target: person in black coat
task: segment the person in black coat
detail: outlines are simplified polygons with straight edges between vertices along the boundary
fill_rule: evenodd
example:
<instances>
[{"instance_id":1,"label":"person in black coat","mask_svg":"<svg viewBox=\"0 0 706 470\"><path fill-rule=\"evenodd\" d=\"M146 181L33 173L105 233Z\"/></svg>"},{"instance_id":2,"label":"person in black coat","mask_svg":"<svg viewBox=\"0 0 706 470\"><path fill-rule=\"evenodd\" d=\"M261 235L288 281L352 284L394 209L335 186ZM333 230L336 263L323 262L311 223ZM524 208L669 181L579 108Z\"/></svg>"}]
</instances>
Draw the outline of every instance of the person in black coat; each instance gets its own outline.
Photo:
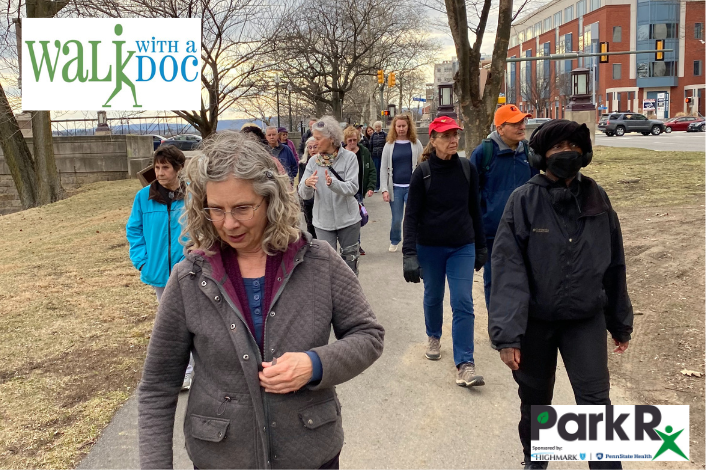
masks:
<instances>
[{"instance_id":1,"label":"person in black coat","mask_svg":"<svg viewBox=\"0 0 706 470\"><path fill-rule=\"evenodd\" d=\"M591 162L593 150L587 125L565 120L553 120L539 127L530 140L530 164L546 173L535 176L511 194L501 219L492 253L492 283L488 318L491 343L511 370L519 388L521 417L518 429L525 459L525 468L546 468L547 462L531 462L531 405L551 405L558 352L560 352L571 382L577 405L608 405L610 385L607 357L606 328L611 335L615 346L614 353L621 353L627 350L633 328L633 310L627 291L625 257L619 220L604 190L592 179L581 174L579 170ZM619 461L592 462L589 468L622 468Z\"/></svg>"},{"instance_id":2,"label":"person in black coat","mask_svg":"<svg viewBox=\"0 0 706 470\"><path fill-rule=\"evenodd\" d=\"M313 124L317 122L318 118L310 118L308 124L308 129L304 133L301 138L301 140L298 149L299 150L298 155L303 155L306 149L306 143L308 139L312 137L312 133L311 128Z\"/></svg>"},{"instance_id":3,"label":"person in black coat","mask_svg":"<svg viewBox=\"0 0 706 470\"><path fill-rule=\"evenodd\" d=\"M380 181L381 175L380 171L382 158L382 152L387 140L387 134L382 129L382 122L377 120L374 124L374 132L369 139L369 149L377 172L375 192L378 192L380 188Z\"/></svg>"}]
</instances>

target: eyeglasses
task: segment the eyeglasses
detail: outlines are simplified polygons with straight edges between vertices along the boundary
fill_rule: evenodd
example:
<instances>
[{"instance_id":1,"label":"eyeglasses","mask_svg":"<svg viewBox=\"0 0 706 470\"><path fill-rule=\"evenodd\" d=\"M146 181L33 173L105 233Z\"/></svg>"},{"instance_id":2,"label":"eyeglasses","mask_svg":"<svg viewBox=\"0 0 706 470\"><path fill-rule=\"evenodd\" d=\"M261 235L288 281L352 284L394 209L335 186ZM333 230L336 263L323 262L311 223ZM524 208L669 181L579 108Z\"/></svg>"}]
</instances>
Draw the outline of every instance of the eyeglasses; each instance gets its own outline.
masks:
<instances>
[{"instance_id":1,"label":"eyeglasses","mask_svg":"<svg viewBox=\"0 0 706 470\"><path fill-rule=\"evenodd\" d=\"M457 132L458 133L449 134L443 133L438 136L439 139L444 140L460 140L461 134Z\"/></svg>"},{"instance_id":2,"label":"eyeglasses","mask_svg":"<svg viewBox=\"0 0 706 470\"><path fill-rule=\"evenodd\" d=\"M509 126L514 128L518 128L525 124L525 127L528 123L528 118L526 118L516 123L504 123L503 125Z\"/></svg>"},{"instance_id":3,"label":"eyeglasses","mask_svg":"<svg viewBox=\"0 0 706 470\"><path fill-rule=\"evenodd\" d=\"M204 208L205 215L208 220L214 222L222 222L226 219L226 214L230 214L236 221L247 221L253 218L256 210L261 206L264 200L256 205L242 205L234 207L231 211L227 212L221 209L208 207Z\"/></svg>"}]
</instances>

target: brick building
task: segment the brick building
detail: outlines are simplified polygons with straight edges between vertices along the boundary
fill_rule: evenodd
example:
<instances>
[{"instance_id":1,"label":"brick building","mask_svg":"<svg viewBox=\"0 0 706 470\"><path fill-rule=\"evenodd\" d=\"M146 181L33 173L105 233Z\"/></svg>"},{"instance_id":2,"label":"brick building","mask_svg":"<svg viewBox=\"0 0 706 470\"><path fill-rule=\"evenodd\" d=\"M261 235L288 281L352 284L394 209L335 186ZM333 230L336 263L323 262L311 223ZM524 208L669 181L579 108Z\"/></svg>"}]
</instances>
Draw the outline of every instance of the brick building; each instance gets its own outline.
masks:
<instances>
[{"instance_id":1,"label":"brick building","mask_svg":"<svg viewBox=\"0 0 706 470\"><path fill-rule=\"evenodd\" d=\"M599 42L608 42L610 52L634 50L653 50L657 39L665 39L665 48L675 50L664 54L664 61L655 61L655 54L639 54L611 56L608 64L600 64L597 57L558 61L539 61L508 63L505 80L507 102L517 104L525 111L533 113L537 117L562 117L570 92L569 74L572 69L582 67L594 70L596 106L601 107L596 114L628 110L651 114L658 118L669 118L680 112L705 114L706 86L704 76L704 56L706 52L704 32L704 0L555 0L513 24L507 57L532 57L569 52L599 52ZM691 98L691 103L686 104L686 98Z\"/></svg>"}]
</instances>

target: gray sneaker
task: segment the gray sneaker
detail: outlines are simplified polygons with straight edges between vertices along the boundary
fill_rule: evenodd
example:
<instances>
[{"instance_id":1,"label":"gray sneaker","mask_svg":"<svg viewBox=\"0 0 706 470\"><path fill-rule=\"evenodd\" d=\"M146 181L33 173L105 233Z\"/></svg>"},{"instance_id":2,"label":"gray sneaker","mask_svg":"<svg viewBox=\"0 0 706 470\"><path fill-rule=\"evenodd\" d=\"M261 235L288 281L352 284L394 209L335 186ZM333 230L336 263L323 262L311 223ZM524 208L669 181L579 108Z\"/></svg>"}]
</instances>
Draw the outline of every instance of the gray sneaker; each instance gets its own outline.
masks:
<instances>
[{"instance_id":1,"label":"gray sneaker","mask_svg":"<svg viewBox=\"0 0 706 470\"><path fill-rule=\"evenodd\" d=\"M485 384L483 377L479 375L476 375L474 363L467 362L460 365L457 371L456 384L463 387L481 386Z\"/></svg>"},{"instance_id":2,"label":"gray sneaker","mask_svg":"<svg viewBox=\"0 0 706 470\"><path fill-rule=\"evenodd\" d=\"M184 391L190 390L192 384L193 378L193 373L187 373L185 375L181 390Z\"/></svg>"},{"instance_id":3,"label":"gray sneaker","mask_svg":"<svg viewBox=\"0 0 706 470\"><path fill-rule=\"evenodd\" d=\"M428 347L426 352L425 357L430 360L440 360L440 339L430 336L428 339Z\"/></svg>"}]
</instances>

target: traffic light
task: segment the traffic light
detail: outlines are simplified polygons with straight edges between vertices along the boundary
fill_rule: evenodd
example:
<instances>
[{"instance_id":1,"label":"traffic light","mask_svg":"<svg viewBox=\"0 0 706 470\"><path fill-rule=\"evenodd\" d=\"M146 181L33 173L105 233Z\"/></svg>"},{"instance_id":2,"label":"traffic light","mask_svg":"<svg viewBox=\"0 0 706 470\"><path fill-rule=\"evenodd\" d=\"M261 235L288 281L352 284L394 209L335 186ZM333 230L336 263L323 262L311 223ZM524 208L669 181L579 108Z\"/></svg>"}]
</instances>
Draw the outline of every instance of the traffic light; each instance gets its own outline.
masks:
<instances>
[{"instance_id":1,"label":"traffic light","mask_svg":"<svg viewBox=\"0 0 706 470\"><path fill-rule=\"evenodd\" d=\"M655 43L655 49L659 51L664 49L665 47L665 41L663 40L656 40ZM664 61L664 52L656 52L655 55L655 61Z\"/></svg>"},{"instance_id":2,"label":"traffic light","mask_svg":"<svg viewBox=\"0 0 706 470\"><path fill-rule=\"evenodd\" d=\"M384 71L382 70L378 70L377 73L377 77L379 85L384 83Z\"/></svg>"},{"instance_id":3,"label":"traffic light","mask_svg":"<svg viewBox=\"0 0 706 470\"><path fill-rule=\"evenodd\" d=\"M600 42L599 44L601 53L605 53L609 52L609 43L607 42ZM609 56L607 55L601 55L599 61L599 63L609 63Z\"/></svg>"},{"instance_id":4,"label":"traffic light","mask_svg":"<svg viewBox=\"0 0 706 470\"><path fill-rule=\"evenodd\" d=\"M686 104L690 104L692 103L692 99L691 97L687 97L686 99L685 97L685 102Z\"/></svg>"},{"instance_id":5,"label":"traffic light","mask_svg":"<svg viewBox=\"0 0 706 470\"><path fill-rule=\"evenodd\" d=\"M394 72L390 72L388 76L388 87L392 88L393 87L395 86L395 74Z\"/></svg>"},{"instance_id":6,"label":"traffic light","mask_svg":"<svg viewBox=\"0 0 706 470\"><path fill-rule=\"evenodd\" d=\"M389 115L389 111L385 110L382 110L381 112L381 116L387 116Z\"/></svg>"}]
</instances>

